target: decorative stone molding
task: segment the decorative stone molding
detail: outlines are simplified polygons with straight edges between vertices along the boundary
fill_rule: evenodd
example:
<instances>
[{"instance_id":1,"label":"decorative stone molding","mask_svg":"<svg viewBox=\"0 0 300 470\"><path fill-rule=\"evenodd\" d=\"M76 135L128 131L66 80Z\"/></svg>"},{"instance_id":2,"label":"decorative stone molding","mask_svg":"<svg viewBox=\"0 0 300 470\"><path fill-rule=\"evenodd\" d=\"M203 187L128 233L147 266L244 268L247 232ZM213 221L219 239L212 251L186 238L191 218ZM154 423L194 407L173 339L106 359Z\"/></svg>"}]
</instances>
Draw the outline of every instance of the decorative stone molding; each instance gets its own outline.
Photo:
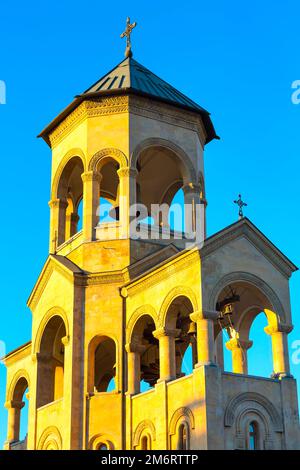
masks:
<instances>
[{"instance_id":1,"label":"decorative stone molding","mask_svg":"<svg viewBox=\"0 0 300 470\"><path fill-rule=\"evenodd\" d=\"M137 426L133 436L133 447L137 447L140 443L140 439L143 433L143 432L148 431L151 437L151 440L154 441L156 440L156 434L155 427L152 421L147 419L145 420L144 420Z\"/></svg>"},{"instance_id":2,"label":"decorative stone molding","mask_svg":"<svg viewBox=\"0 0 300 470\"><path fill-rule=\"evenodd\" d=\"M156 328L158 327L159 323L157 312L153 306L149 304L140 307L135 310L129 317L129 319L126 326L128 342L130 342L133 332L135 326L139 319L144 316L147 315L151 317L153 321Z\"/></svg>"},{"instance_id":3,"label":"decorative stone molding","mask_svg":"<svg viewBox=\"0 0 300 470\"><path fill-rule=\"evenodd\" d=\"M100 183L102 179L102 175L96 171L94 170L90 170L92 171L88 171L82 174L81 176L83 183L87 182L91 182L93 181L98 182Z\"/></svg>"},{"instance_id":4,"label":"decorative stone molding","mask_svg":"<svg viewBox=\"0 0 300 470\"><path fill-rule=\"evenodd\" d=\"M117 161L120 167L121 168L125 167L126 169L128 165L128 161L124 153L120 150L116 148L106 148L99 151L95 154L94 154L89 163L88 167L89 171L101 171L102 166L107 162L109 158L113 158L112 159Z\"/></svg>"},{"instance_id":5,"label":"decorative stone molding","mask_svg":"<svg viewBox=\"0 0 300 470\"><path fill-rule=\"evenodd\" d=\"M162 325L165 325L167 316L168 310L173 301L179 296L183 296L189 299L192 305L193 311L198 310L198 302L197 297L195 293L192 288L182 285L184 286L178 286L171 290L167 295L163 301L159 314L159 319Z\"/></svg>"},{"instance_id":6,"label":"decorative stone molding","mask_svg":"<svg viewBox=\"0 0 300 470\"><path fill-rule=\"evenodd\" d=\"M51 190L51 199L56 199L58 194L58 190L59 182L61 178L63 171L67 164L71 159L76 157L81 159L84 170L86 167L86 157L83 151L79 148L73 148L65 154L65 155L61 160L56 171L52 181Z\"/></svg>"},{"instance_id":7,"label":"decorative stone molding","mask_svg":"<svg viewBox=\"0 0 300 470\"><path fill-rule=\"evenodd\" d=\"M169 435L173 435L176 433L177 425L178 421L182 418L186 419L191 429L195 429L195 419L193 414L190 408L186 407L181 407L174 412L170 420L169 427Z\"/></svg>"},{"instance_id":8,"label":"decorative stone molding","mask_svg":"<svg viewBox=\"0 0 300 470\"><path fill-rule=\"evenodd\" d=\"M129 96L113 96L109 97L93 98L81 103L49 134L49 139L52 149L67 136L72 132L72 130L86 119L104 115L117 114L128 112L129 104Z\"/></svg>"},{"instance_id":9,"label":"decorative stone molding","mask_svg":"<svg viewBox=\"0 0 300 470\"><path fill-rule=\"evenodd\" d=\"M202 148L204 147L206 139L206 134L201 117L196 113L176 107L166 103L161 103L152 99L144 97L131 96L129 102L129 112L141 116L170 124L179 127L185 128L197 133L199 138L199 142Z\"/></svg>"},{"instance_id":10,"label":"decorative stone molding","mask_svg":"<svg viewBox=\"0 0 300 470\"><path fill-rule=\"evenodd\" d=\"M106 445L108 450L113 450L116 448L115 447L111 439L111 436L107 434L97 434L91 438L88 445L88 449L93 450L98 450L100 445L102 444Z\"/></svg>"},{"instance_id":11,"label":"decorative stone molding","mask_svg":"<svg viewBox=\"0 0 300 470\"><path fill-rule=\"evenodd\" d=\"M247 392L236 395L233 399L231 399L226 408L224 419L224 427L232 427L237 417L236 412L238 406L244 403L247 403L247 407L245 409L248 413L251 409L251 401L258 405L262 406L267 413L271 420L273 425L274 431L279 432L283 432L283 427L282 418L277 411L275 407L267 398L260 394L255 392Z\"/></svg>"},{"instance_id":12,"label":"decorative stone molding","mask_svg":"<svg viewBox=\"0 0 300 470\"><path fill-rule=\"evenodd\" d=\"M49 426L51 427L46 428L39 439L37 449L40 450L62 450L62 440L61 435L57 427L53 426Z\"/></svg>"},{"instance_id":13,"label":"decorative stone molding","mask_svg":"<svg viewBox=\"0 0 300 470\"><path fill-rule=\"evenodd\" d=\"M8 386L7 398L7 402L13 402L13 398L15 389L20 379L25 379L28 385L28 388L30 388L30 378L28 373L27 370L23 369L19 369L15 374L12 379L9 388Z\"/></svg>"}]
</instances>

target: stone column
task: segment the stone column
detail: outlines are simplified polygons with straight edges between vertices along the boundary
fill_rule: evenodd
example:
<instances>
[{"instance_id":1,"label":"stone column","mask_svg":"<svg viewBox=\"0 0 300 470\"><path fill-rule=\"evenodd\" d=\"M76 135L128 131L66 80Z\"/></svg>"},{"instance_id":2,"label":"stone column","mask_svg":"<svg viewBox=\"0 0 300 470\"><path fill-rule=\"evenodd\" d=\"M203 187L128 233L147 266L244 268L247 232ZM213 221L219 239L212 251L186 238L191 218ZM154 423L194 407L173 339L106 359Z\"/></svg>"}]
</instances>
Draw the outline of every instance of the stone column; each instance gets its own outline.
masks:
<instances>
[{"instance_id":1,"label":"stone column","mask_svg":"<svg viewBox=\"0 0 300 470\"><path fill-rule=\"evenodd\" d=\"M196 323L197 327L197 363L195 367L199 367L203 365L215 365L214 344L214 322L218 317L219 313L215 311L199 311L191 314L190 317L192 321Z\"/></svg>"},{"instance_id":2,"label":"stone column","mask_svg":"<svg viewBox=\"0 0 300 470\"><path fill-rule=\"evenodd\" d=\"M180 331L179 329L170 329L162 327L152 332L154 337L159 340L159 353L160 371L160 375L159 382L165 381L169 381L176 378L176 368L175 345L175 338L179 335Z\"/></svg>"},{"instance_id":3,"label":"stone column","mask_svg":"<svg viewBox=\"0 0 300 470\"><path fill-rule=\"evenodd\" d=\"M136 203L136 180L137 170L126 167L122 167L117 171L119 178L119 210L120 232L120 238L125 239L130 236L129 231L130 215L130 207Z\"/></svg>"},{"instance_id":4,"label":"stone column","mask_svg":"<svg viewBox=\"0 0 300 470\"><path fill-rule=\"evenodd\" d=\"M76 234L77 230L77 225L79 220L79 216L77 213L71 212L72 213L67 213L66 218L66 240L72 237L72 236Z\"/></svg>"},{"instance_id":5,"label":"stone column","mask_svg":"<svg viewBox=\"0 0 300 470\"><path fill-rule=\"evenodd\" d=\"M184 206L185 228L185 232L187 236L191 236L191 234L196 234L198 239L203 240L206 235L206 231L205 212L206 202L200 198L200 187L190 183L183 186L184 198Z\"/></svg>"},{"instance_id":6,"label":"stone column","mask_svg":"<svg viewBox=\"0 0 300 470\"><path fill-rule=\"evenodd\" d=\"M232 352L232 372L240 374L248 374L247 351L252 345L253 341L241 340L237 338L231 338L226 344L226 348Z\"/></svg>"},{"instance_id":7,"label":"stone column","mask_svg":"<svg viewBox=\"0 0 300 470\"><path fill-rule=\"evenodd\" d=\"M277 325L269 325L264 328L265 332L271 336L272 343L273 363L273 371L276 376L280 377L291 376L290 371L289 357L288 350L287 336L292 330L293 326L282 324Z\"/></svg>"},{"instance_id":8,"label":"stone column","mask_svg":"<svg viewBox=\"0 0 300 470\"><path fill-rule=\"evenodd\" d=\"M94 171L87 171L81 175L83 183L83 236L84 240L89 241L95 240L96 231L96 227L98 223L99 219L99 212L100 188L100 184L102 176L98 172Z\"/></svg>"},{"instance_id":9,"label":"stone column","mask_svg":"<svg viewBox=\"0 0 300 470\"><path fill-rule=\"evenodd\" d=\"M68 205L67 200L63 199L54 199L49 202L50 212L50 240L49 249L50 253L55 253L58 246L62 244L65 240L66 224L66 209Z\"/></svg>"},{"instance_id":10,"label":"stone column","mask_svg":"<svg viewBox=\"0 0 300 470\"><path fill-rule=\"evenodd\" d=\"M127 394L132 395L140 393L140 382L141 378L140 369L140 361L141 355L145 350L145 346L134 343L129 343L124 346L127 352Z\"/></svg>"},{"instance_id":11,"label":"stone column","mask_svg":"<svg viewBox=\"0 0 300 470\"><path fill-rule=\"evenodd\" d=\"M8 415L7 438L7 443L13 442L19 440L20 425L21 409L24 407L25 403L23 402L9 401L5 403L5 408L9 409L8 410Z\"/></svg>"}]
</instances>

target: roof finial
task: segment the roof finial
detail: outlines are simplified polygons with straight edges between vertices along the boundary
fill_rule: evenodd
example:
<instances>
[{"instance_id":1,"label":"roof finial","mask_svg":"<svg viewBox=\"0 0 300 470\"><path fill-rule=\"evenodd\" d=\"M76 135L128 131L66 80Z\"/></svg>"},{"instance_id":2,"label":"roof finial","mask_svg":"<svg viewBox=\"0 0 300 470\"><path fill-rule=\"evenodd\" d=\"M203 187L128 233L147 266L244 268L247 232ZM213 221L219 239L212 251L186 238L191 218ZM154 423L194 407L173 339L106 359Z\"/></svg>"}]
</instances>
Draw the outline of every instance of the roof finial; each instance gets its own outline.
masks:
<instances>
[{"instance_id":1,"label":"roof finial","mask_svg":"<svg viewBox=\"0 0 300 470\"><path fill-rule=\"evenodd\" d=\"M120 36L121 38L126 37L126 45L125 56L126 58L134 56L133 55L131 48L131 35L133 28L135 28L137 26L137 22L130 24L130 17L127 17L126 25L126 29Z\"/></svg>"},{"instance_id":2,"label":"roof finial","mask_svg":"<svg viewBox=\"0 0 300 470\"><path fill-rule=\"evenodd\" d=\"M242 219L244 216L243 211L243 207L248 205L246 204L248 203L243 202L242 199L241 194L238 195L238 200L232 201L239 206L239 219Z\"/></svg>"}]
</instances>

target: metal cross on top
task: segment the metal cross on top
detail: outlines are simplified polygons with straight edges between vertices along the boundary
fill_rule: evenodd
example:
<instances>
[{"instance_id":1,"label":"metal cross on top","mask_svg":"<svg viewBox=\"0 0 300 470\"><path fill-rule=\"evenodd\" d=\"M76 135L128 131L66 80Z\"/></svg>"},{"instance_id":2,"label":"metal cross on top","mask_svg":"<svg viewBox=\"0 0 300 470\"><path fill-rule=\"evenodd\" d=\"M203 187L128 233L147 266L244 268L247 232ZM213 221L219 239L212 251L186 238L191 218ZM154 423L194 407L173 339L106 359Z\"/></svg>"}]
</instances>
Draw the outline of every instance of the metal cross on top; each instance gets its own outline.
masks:
<instances>
[{"instance_id":1,"label":"metal cross on top","mask_svg":"<svg viewBox=\"0 0 300 470\"><path fill-rule=\"evenodd\" d=\"M130 18L128 17L127 16L127 21L126 30L119 36L122 38L126 37L126 46L125 57L132 57L133 54L131 48L131 34L133 29L137 26L137 22L135 22L131 24L130 22Z\"/></svg>"},{"instance_id":2,"label":"metal cross on top","mask_svg":"<svg viewBox=\"0 0 300 470\"><path fill-rule=\"evenodd\" d=\"M232 201L239 206L239 217L240 219L244 217L243 211L243 207L248 205L246 204L248 203L243 202L242 199L241 194L238 195L238 200Z\"/></svg>"}]
</instances>

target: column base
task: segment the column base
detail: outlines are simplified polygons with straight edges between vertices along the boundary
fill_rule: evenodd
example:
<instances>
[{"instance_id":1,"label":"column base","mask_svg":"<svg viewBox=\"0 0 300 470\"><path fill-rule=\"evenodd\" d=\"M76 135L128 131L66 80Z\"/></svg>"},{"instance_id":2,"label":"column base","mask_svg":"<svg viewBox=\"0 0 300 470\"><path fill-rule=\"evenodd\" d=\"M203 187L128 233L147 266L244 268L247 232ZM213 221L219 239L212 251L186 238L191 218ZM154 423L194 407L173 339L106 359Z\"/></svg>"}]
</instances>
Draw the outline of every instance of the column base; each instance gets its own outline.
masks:
<instances>
[{"instance_id":1,"label":"column base","mask_svg":"<svg viewBox=\"0 0 300 470\"><path fill-rule=\"evenodd\" d=\"M215 367L217 368L218 366L215 362L209 361L207 362L199 362L195 364L194 368L196 369L204 366Z\"/></svg>"},{"instance_id":2,"label":"column base","mask_svg":"<svg viewBox=\"0 0 300 470\"><path fill-rule=\"evenodd\" d=\"M282 380L283 379L292 379L294 378L292 374L284 372L279 372L277 373L273 373L271 376L271 378Z\"/></svg>"}]
</instances>

